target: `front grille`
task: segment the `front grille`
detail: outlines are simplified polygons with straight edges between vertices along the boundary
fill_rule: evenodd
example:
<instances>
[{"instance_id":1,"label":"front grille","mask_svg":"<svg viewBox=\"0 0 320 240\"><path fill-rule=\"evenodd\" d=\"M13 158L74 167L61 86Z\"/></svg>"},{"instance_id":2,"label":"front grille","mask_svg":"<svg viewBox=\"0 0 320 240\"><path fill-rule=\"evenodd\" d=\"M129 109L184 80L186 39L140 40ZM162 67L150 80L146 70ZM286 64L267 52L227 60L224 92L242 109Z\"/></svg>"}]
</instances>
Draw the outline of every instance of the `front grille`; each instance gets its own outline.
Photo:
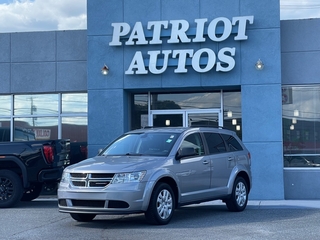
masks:
<instances>
[{"instance_id":1,"label":"front grille","mask_svg":"<svg viewBox=\"0 0 320 240\"><path fill-rule=\"evenodd\" d=\"M101 200L78 200L72 199L71 202L72 200L72 205L75 207L85 207L100 208L104 208L105 204L105 201Z\"/></svg>"},{"instance_id":2,"label":"front grille","mask_svg":"<svg viewBox=\"0 0 320 240\"><path fill-rule=\"evenodd\" d=\"M72 173L70 174L71 178L71 183L73 187L88 188L103 188L109 185L113 178L114 174L106 173Z\"/></svg>"}]
</instances>

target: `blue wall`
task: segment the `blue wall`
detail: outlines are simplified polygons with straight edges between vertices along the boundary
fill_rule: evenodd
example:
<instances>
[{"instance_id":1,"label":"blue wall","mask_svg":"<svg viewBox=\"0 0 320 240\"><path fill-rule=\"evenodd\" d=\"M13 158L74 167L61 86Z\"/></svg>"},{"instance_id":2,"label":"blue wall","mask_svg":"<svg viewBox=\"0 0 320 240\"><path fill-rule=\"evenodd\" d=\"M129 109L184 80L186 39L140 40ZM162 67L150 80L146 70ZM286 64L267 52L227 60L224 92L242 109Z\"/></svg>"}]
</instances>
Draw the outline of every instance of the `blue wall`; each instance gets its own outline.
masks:
<instances>
[{"instance_id":1,"label":"blue wall","mask_svg":"<svg viewBox=\"0 0 320 240\"><path fill-rule=\"evenodd\" d=\"M83 30L77 31L63 31L41 32L10 33L6 34L0 34L0 94L33 93L70 92L87 91L87 38L86 40L87 31Z\"/></svg>"},{"instance_id":2,"label":"blue wall","mask_svg":"<svg viewBox=\"0 0 320 240\"><path fill-rule=\"evenodd\" d=\"M231 87L241 89L242 95L242 117L243 141L252 153L253 188L249 198L254 199L284 199L283 183L281 87L280 29L279 0L264 1L240 0L213 1L209 0L139 0L88 0L87 4L88 20L88 85L89 105L88 122L89 155L95 155L97 151L117 136L129 129L128 92L140 89L147 91L160 90L171 91L177 89L193 89L193 90ZM132 26L140 20L145 28L148 21L185 19L192 24L196 18L206 18L210 21L217 17L226 17L230 19L236 16L247 16L254 15L254 23L247 26L248 40L235 42L231 39L220 43L211 42L182 44L181 46L164 43L161 48L157 45L129 46L109 46L112 36L113 29L110 23L121 22L127 22ZM236 47L236 66L232 71L224 73L213 71L200 74L189 68L187 74L174 74L171 66L163 74L129 75L124 74L135 52L162 49L192 48L196 49L207 47L215 51L225 46ZM262 71L256 70L254 66L259 58L266 65ZM101 75L100 70L105 63L111 69L107 76Z\"/></svg>"}]
</instances>

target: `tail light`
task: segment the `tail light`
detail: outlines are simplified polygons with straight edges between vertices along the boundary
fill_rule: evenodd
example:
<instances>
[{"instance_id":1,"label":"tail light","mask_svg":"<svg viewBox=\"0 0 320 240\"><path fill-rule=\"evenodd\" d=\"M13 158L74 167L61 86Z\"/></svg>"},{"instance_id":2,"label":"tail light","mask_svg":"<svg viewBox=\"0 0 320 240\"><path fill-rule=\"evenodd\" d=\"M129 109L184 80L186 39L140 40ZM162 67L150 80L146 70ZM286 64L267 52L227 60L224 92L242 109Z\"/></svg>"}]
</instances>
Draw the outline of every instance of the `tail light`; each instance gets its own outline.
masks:
<instances>
[{"instance_id":1,"label":"tail light","mask_svg":"<svg viewBox=\"0 0 320 240\"><path fill-rule=\"evenodd\" d=\"M54 151L53 146L45 146L47 145L43 146L43 150L45 158L48 164L52 164L54 160Z\"/></svg>"}]
</instances>

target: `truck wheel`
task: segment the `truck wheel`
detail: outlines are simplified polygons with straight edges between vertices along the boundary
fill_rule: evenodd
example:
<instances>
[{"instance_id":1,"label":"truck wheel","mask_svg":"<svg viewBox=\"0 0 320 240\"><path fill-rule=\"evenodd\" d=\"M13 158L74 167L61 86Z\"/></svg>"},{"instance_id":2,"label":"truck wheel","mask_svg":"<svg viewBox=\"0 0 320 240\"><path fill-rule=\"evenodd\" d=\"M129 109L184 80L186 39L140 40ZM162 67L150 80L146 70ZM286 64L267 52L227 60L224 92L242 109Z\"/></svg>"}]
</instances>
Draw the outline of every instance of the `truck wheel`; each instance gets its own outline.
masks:
<instances>
[{"instance_id":1,"label":"truck wheel","mask_svg":"<svg viewBox=\"0 0 320 240\"><path fill-rule=\"evenodd\" d=\"M87 222L92 221L95 217L97 215L93 214L84 214L74 213L70 213L71 217L75 220L81 222Z\"/></svg>"},{"instance_id":2,"label":"truck wheel","mask_svg":"<svg viewBox=\"0 0 320 240\"><path fill-rule=\"evenodd\" d=\"M159 183L161 184L157 184L153 192L152 193L149 205L147 211L145 212L145 216L148 222L152 224L155 224L164 225L169 223L173 215L175 207L175 201L173 192L171 188L168 184L164 183Z\"/></svg>"},{"instance_id":3,"label":"truck wheel","mask_svg":"<svg viewBox=\"0 0 320 240\"><path fill-rule=\"evenodd\" d=\"M35 183L31 185L29 189L28 189L24 192L22 197L21 200L22 201L31 201L37 198L40 194L42 190L42 184L40 183Z\"/></svg>"},{"instance_id":4,"label":"truck wheel","mask_svg":"<svg viewBox=\"0 0 320 240\"><path fill-rule=\"evenodd\" d=\"M246 208L248 200L248 189L246 181L241 177L237 177L234 183L233 190L230 198L226 200L226 205L229 210L229 211L238 212L242 211Z\"/></svg>"},{"instance_id":5,"label":"truck wheel","mask_svg":"<svg viewBox=\"0 0 320 240\"><path fill-rule=\"evenodd\" d=\"M0 208L8 208L13 206L18 202L19 202L21 198L23 193L23 189L21 180L18 175L14 172L9 170L0 170Z\"/></svg>"}]
</instances>

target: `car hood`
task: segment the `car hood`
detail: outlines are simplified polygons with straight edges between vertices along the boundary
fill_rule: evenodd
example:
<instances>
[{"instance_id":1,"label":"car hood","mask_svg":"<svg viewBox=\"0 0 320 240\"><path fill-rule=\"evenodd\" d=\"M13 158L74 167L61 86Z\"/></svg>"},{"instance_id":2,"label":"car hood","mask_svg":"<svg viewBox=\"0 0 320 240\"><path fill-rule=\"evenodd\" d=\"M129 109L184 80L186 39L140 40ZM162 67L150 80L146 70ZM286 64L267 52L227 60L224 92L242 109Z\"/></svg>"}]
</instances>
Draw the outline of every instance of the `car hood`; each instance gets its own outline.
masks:
<instances>
[{"instance_id":1,"label":"car hood","mask_svg":"<svg viewBox=\"0 0 320 240\"><path fill-rule=\"evenodd\" d=\"M127 172L136 171L147 170L151 168L156 168L161 165L163 165L167 158L168 157L163 157L155 156L157 157L149 156L95 156L97 157L90 158L82 161L78 163L67 167L68 172L101 172L108 173Z\"/></svg>"}]
</instances>

